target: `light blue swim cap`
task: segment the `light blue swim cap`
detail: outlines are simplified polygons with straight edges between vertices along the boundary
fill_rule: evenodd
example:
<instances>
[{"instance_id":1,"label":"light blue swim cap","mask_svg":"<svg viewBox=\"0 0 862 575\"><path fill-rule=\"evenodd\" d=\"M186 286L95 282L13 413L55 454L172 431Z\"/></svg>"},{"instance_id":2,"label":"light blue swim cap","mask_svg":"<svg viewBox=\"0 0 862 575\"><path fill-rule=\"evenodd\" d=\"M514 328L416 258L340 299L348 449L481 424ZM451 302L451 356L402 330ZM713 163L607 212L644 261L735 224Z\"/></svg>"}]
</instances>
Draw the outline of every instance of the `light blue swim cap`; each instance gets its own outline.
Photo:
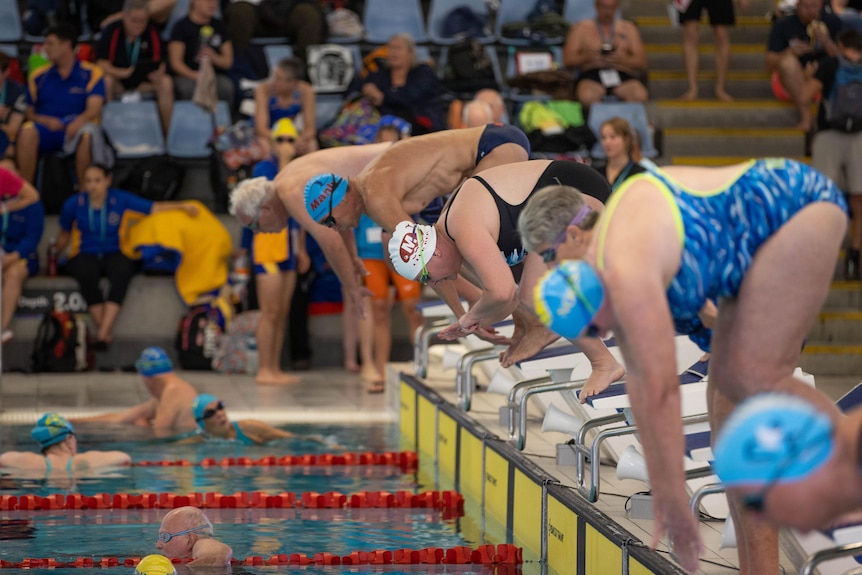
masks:
<instances>
[{"instance_id":1,"label":"light blue swim cap","mask_svg":"<svg viewBox=\"0 0 862 575\"><path fill-rule=\"evenodd\" d=\"M304 192L304 198L306 209L315 222L322 223L330 213L330 205L333 209L344 199L348 186L347 179L332 173L325 173L314 176L307 182Z\"/></svg>"},{"instance_id":2,"label":"light blue swim cap","mask_svg":"<svg viewBox=\"0 0 862 575\"><path fill-rule=\"evenodd\" d=\"M834 443L832 439L833 423L827 415L817 410L808 402L798 397L787 394L767 393L754 396L744 402L731 414L718 436L714 451L715 460L713 467L725 486L748 485L764 485L772 482L783 483L798 481L816 471L829 459L834 449Z\"/></svg>"},{"instance_id":3,"label":"light blue swim cap","mask_svg":"<svg viewBox=\"0 0 862 575\"><path fill-rule=\"evenodd\" d=\"M47 413L40 418L31 432L31 437L39 443L42 449L49 447L62 441L70 434L74 434L74 429L67 419L56 413Z\"/></svg>"},{"instance_id":4,"label":"light blue swim cap","mask_svg":"<svg viewBox=\"0 0 862 575\"><path fill-rule=\"evenodd\" d=\"M598 311L604 301L604 290L601 281L590 265L580 260L566 260L547 272L539 281L534 290L534 298L535 310L542 323L556 333L567 338L579 337Z\"/></svg>"},{"instance_id":5,"label":"light blue swim cap","mask_svg":"<svg viewBox=\"0 0 862 575\"><path fill-rule=\"evenodd\" d=\"M199 426L203 428L203 415L208 405L213 402L219 400L216 396L204 393L197 396L192 403L192 410L196 421Z\"/></svg>"},{"instance_id":6,"label":"light blue swim cap","mask_svg":"<svg viewBox=\"0 0 862 575\"><path fill-rule=\"evenodd\" d=\"M159 347L148 347L142 351L141 355L135 363L135 367L141 376L150 377L174 371L171 360L163 349Z\"/></svg>"}]
</instances>

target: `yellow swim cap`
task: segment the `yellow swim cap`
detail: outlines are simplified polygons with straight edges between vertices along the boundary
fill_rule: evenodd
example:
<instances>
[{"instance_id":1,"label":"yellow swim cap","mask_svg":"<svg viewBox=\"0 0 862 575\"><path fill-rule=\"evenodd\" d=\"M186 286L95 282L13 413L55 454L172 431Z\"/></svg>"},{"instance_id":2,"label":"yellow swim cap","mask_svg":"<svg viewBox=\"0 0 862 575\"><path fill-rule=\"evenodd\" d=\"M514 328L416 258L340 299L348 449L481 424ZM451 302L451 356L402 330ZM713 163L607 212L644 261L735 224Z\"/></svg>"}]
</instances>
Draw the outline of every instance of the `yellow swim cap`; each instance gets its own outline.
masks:
<instances>
[{"instance_id":1,"label":"yellow swim cap","mask_svg":"<svg viewBox=\"0 0 862 575\"><path fill-rule=\"evenodd\" d=\"M176 571L173 564L170 559L162 555L156 554L152 554L143 558L138 564L135 571L135 575L176 575Z\"/></svg>"}]
</instances>

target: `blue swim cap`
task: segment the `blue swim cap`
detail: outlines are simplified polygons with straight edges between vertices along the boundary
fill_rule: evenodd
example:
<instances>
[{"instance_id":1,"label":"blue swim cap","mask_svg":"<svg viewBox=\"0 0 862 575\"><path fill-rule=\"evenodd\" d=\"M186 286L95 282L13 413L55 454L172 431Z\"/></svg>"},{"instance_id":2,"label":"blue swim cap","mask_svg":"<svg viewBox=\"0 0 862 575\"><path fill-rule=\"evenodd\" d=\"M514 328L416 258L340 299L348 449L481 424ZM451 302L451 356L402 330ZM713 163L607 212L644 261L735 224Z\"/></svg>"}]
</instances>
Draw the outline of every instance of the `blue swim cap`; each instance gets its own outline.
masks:
<instances>
[{"instance_id":1,"label":"blue swim cap","mask_svg":"<svg viewBox=\"0 0 862 575\"><path fill-rule=\"evenodd\" d=\"M39 443L42 449L49 447L62 441L70 434L74 434L74 429L67 419L56 413L48 413L41 417L31 432L31 437Z\"/></svg>"},{"instance_id":2,"label":"blue swim cap","mask_svg":"<svg viewBox=\"0 0 862 575\"><path fill-rule=\"evenodd\" d=\"M559 335L568 338L579 337L598 311L604 301L604 291L602 283L590 265L580 260L568 260L562 262L555 268L548 271L539 281L534 290L534 302L536 312L543 324Z\"/></svg>"},{"instance_id":3,"label":"blue swim cap","mask_svg":"<svg viewBox=\"0 0 862 575\"><path fill-rule=\"evenodd\" d=\"M164 350L159 347L147 347L141 354L138 360L135 361L135 366L140 375L147 377L155 376L173 371L173 366L171 361Z\"/></svg>"},{"instance_id":4,"label":"blue swim cap","mask_svg":"<svg viewBox=\"0 0 862 575\"><path fill-rule=\"evenodd\" d=\"M330 213L330 205L333 209L344 199L348 186L347 179L332 173L325 173L314 176L307 182L304 192L304 199L306 208L313 220L321 224Z\"/></svg>"},{"instance_id":5,"label":"blue swim cap","mask_svg":"<svg viewBox=\"0 0 862 575\"><path fill-rule=\"evenodd\" d=\"M714 470L726 486L747 485L764 485L772 482L783 483L801 480L817 470L829 459L834 449L834 443L832 439L833 423L827 415L817 410L808 402L798 397L786 394L768 393L754 396L741 404L731 415L720 432L714 448Z\"/></svg>"},{"instance_id":6,"label":"blue swim cap","mask_svg":"<svg viewBox=\"0 0 862 575\"><path fill-rule=\"evenodd\" d=\"M154 554L143 557L136 567L135 575L176 575L176 571L174 566L170 559L162 555Z\"/></svg>"},{"instance_id":7,"label":"blue swim cap","mask_svg":"<svg viewBox=\"0 0 862 575\"><path fill-rule=\"evenodd\" d=\"M192 410L196 421L199 426L203 428L203 415L208 405L214 401L218 401L218 398L213 395L204 393L197 396L192 403Z\"/></svg>"}]
</instances>

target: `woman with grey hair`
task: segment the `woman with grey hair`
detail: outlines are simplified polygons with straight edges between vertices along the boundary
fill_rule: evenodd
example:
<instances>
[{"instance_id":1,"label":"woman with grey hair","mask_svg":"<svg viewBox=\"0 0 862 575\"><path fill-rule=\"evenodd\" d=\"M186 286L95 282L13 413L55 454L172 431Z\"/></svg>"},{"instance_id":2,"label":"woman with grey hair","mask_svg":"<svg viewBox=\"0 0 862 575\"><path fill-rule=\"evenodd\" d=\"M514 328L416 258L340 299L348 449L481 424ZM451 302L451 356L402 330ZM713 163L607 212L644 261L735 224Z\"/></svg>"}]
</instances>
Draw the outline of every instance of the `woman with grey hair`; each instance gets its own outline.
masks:
<instances>
[{"instance_id":1,"label":"woman with grey hair","mask_svg":"<svg viewBox=\"0 0 862 575\"><path fill-rule=\"evenodd\" d=\"M446 127L440 100L442 86L433 69L427 63L419 63L416 58L415 43L409 34L403 33L391 37L387 45L387 67L370 74L365 78L360 90L362 96L367 99L377 108L381 115L393 115L403 118L412 124L412 134L417 135L440 130Z\"/></svg>"}]
</instances>

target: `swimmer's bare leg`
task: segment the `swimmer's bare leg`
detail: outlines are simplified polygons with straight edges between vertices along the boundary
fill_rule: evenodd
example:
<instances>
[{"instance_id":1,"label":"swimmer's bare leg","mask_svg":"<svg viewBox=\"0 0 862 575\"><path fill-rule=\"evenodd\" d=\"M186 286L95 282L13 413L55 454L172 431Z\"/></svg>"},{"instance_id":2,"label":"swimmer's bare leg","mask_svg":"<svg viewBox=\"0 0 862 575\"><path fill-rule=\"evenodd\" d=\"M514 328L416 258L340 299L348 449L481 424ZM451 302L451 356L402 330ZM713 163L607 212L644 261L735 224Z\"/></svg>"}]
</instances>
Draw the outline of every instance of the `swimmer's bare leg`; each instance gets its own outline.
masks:
<instances>
[{"instance_id":1,"label":"swimmer's bare leg","mask_svg":"<svg viewBox=\"0 0 862 575\"><path fill-rule=\"evenodd\" d=\"M625 369L610 352L601 339L588 337L581 337L571 341L581 349L591 364L592 371L582 389L580 395L580 403L584 404L588 398L598 394L605 390L610 384L621 379L625 374Z\"/></svg>"},{"instance_id":2,"label":"swimmer's bare leg","mask_svg":"<svg viewBox=\"0 0 862 575\"><path fill-rule=\"evenodd\" d=\"M523 305L519 304L518 308L512 313L515 326L512 343L508 349L501 354L500 362L503 367L508 367L520 361L531 357L561 337L553 332L541 323L538 318Z\"/></svg>"}]
</instances>

